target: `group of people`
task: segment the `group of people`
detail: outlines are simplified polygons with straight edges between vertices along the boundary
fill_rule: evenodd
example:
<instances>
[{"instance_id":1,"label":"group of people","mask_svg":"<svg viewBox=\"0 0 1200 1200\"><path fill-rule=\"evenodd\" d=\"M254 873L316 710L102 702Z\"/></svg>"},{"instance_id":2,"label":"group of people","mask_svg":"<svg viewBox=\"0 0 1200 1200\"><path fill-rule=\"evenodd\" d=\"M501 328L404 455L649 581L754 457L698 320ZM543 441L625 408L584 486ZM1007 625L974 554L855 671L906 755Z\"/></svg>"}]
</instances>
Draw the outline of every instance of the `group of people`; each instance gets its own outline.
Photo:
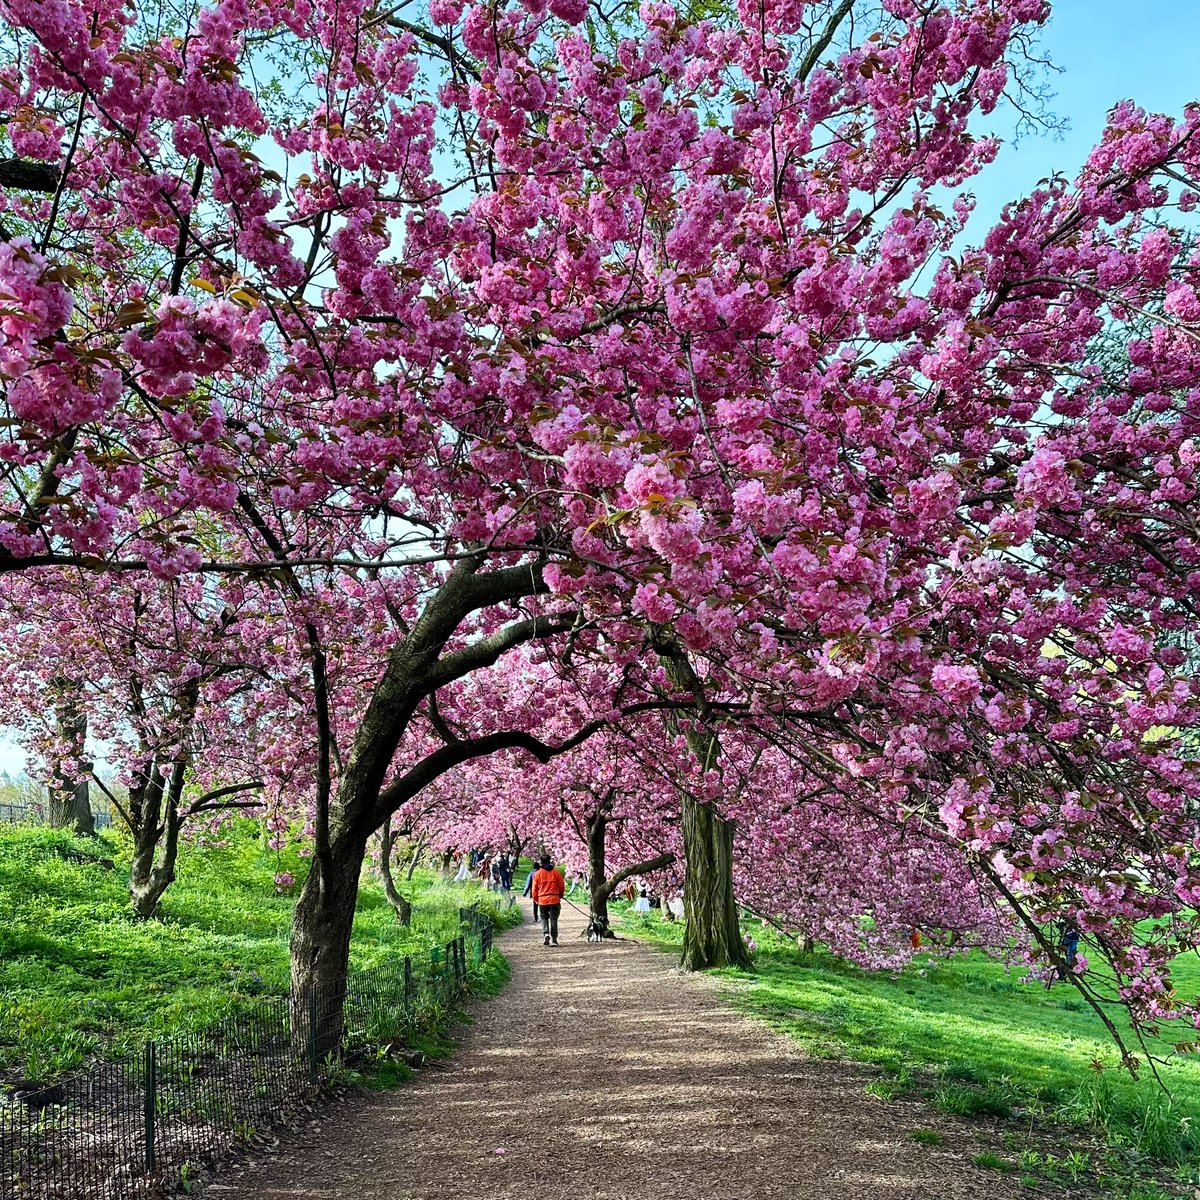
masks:
<instances>
[{"instance_id":1,"label":"group of people","mask_svg":"<svg viewBox=\"0 0 1200 1200\"><path fill-rule=\"evenodd\" d=\"M654 909L658 909L665 920L683 919L684 907L682 894L678 892L668 895L659 894L642 880L629 882L620 894L622 898L632 904L634 913L647 913Z\"/></svg>"},{"instance_id":2,"label":"group of people","mask_svg":"<svg viewBox=\"0 0 1200 1200\"><path fill-rule=\"evenodd\" d=\"M507 892L511 890L513 873L517 860L506 851L496 854L484 849L471 849L461 860L454 882L464 882L473 877L478 878L490 890Z\"/></svg>"}]
</instances>

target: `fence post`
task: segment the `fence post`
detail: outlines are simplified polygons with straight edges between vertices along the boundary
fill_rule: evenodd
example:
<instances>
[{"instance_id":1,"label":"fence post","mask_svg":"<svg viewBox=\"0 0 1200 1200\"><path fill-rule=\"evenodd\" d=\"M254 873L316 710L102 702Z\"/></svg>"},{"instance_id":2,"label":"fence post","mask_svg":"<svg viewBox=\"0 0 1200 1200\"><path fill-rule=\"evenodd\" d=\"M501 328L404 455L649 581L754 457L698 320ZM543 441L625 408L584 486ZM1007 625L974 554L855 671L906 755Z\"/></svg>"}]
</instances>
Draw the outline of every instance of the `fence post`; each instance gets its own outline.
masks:
<instances>
[{"instance_id":1,"label":"fence post","mask_svg":"<svg viewBox=\"0 0 1200 1200\"><path fill-rule=\"evenodd\" d=\"M145 1047L143 1079L144 1088L145 1168L147 1174L153 1174L156 1169L155 1127L156 1123L156 1048L153 1040L147 1040Z\"/></svg>"},{"instance_id":2,"label":"fence post","mask_svg":"<svg viewBox=\"0 0 1200 1200\"><path fill-rule=\"evenodd\" d=\"M318 1078L317 1029L317 1019L318 1009L316 987L314 986L309 989L308 1020L307 1040L308 1046L310 1081L316 1082Z\"/></svg>"}]
</instances>

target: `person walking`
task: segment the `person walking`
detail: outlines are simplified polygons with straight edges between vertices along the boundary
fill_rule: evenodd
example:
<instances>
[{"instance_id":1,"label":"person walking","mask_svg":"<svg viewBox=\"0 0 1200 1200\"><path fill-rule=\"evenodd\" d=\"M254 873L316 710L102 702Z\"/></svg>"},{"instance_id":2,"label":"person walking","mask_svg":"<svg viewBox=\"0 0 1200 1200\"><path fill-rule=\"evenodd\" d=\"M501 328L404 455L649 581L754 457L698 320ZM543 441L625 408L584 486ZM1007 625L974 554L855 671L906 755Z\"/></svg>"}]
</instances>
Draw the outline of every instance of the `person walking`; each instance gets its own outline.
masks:
<instances>
[{"instance_id":1,"label":"person walking","mask_svg":"<svg viewBox=\"0 0 1200 1200\"><path fill-rule=\"evenodd\" d=\"M500 887L506 893L511 890L512 870L512 865L508 853L505 852L500 855L499 863L500 879Z\"/></svg>"},{"instance_id":2,"label":"person walking","mask_svg":"<svg viewBox=\"0 0 1200 1200\"><path fill-rule=\"evenodd\" d=\"M534 879L538 868L535 866L530 870L525 883L522 894L523 897L531 897ZM539 920L539 914L537 902L533 901L533 914L532 919L534 924L537 924Z\"/></svg>"},{"instance_id":3,"label":"person walking","mask_svg":"<svg viewBox=\"0 0 1200 1200\"><path fill-rule=\"evenodd\" d=\"M561 909L561 903L566 890L565 880L561 872L553 868L551 858L547 855L542 857L538 871L534 875L532 889L533 899L541 915L544 946L558 945L558 922Z\"/></svg>"}]
</instances>

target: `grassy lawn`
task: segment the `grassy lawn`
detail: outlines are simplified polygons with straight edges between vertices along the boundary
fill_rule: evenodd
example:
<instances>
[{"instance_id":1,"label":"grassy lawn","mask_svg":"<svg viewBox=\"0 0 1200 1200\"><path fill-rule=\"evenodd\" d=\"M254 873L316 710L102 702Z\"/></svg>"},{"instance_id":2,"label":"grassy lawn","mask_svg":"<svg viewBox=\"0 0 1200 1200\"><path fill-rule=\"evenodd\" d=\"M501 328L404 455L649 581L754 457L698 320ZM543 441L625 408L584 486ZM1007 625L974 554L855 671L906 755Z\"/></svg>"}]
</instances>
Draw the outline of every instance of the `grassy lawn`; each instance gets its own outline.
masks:
<instances>
[{"instance_id":1,"label":"grassy lawn","mask_svg":"<svg viewBox=\"0 0 1200 1200\"><path fill-rule=\"evenodd\" d=\"M285 868L302 881L308 865L293 852L280 858L265 848L257 824L243 820L219 846L183 848L176 882L164 896L157 921L139 922L132 917L127 898L129 848L110 830L102 840L76 839L60 831L22 827L0 829L0 1072L44 1078L75 1068L98 1054L116 1054L138 1045L148 1036L201 1028L253 1003L258 995L286 992L288 977L287 945L294 895L276 894L275 871ZM458 906L491 899L478 884L449 885L434 872L419 870L411 883L399 883L414 902L414 926L401 927L379 884L365 877L357 905L351 970L407 954L422 954L458 934Z\"/></svg>"},{"instance_id":2,"label":"grassy lawn","mask_svg":"<svg viewBox=\"0 0 1200 1200\"><path fill-rule=\"evenodd\" d=\"M882 1068L870 1091L884 1099L917 1092L942 1111L960 1116L987 1116L1029 1123L1043 1118L1089 1129L1126 1160L1152 1159L1172 1166L1172 1178L1194 1183L1200 1143L1191 1130L1200 1128L1200 1058L1176 1056L1161 1072L1172 1094L1168 1100L1147 1077L1136 1081L1117 1067L1120 1057L1097 1017L1069 985L1023 984L1021 975L977 952L944 960L925 958L897 975L868 973L823 953L802 955L793 944L755 922L748 925L759 945L753 972L714 972L728 979L732 1003L797 1040L814 1056L855 1060ZM667 949L680 943L683 927L652 914L622 918L626 931ZM1200 974L1194 961L1180 964L1181 991L1190 992Z\"/></svg>"}]
</instances>

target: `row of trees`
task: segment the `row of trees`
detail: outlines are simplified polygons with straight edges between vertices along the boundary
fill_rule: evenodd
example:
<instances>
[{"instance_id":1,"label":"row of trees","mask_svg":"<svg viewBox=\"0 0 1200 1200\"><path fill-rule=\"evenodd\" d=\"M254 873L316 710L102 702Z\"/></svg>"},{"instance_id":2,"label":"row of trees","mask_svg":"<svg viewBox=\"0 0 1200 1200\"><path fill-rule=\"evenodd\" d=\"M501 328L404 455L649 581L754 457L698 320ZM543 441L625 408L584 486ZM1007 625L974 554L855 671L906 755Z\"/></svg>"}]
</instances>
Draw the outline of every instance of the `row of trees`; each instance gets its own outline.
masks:
<instances>
[{"instance_id":1,"label":"row of trees","mask_svg":"<svg viewBox=\"0 0 1200 1200\"><path fill-rule=\"evenodd\" d=\"M111 745L129 792L135 906L148 916L170 881L185 828L235 805L264 813L277 832L300 820L313 854L292 933L293 980L303 986L344 973L358 879L370 839L439 814L442 831L493 820L530 834L568 827L623 868L673 854L687 865L688 965L741 961L733 888L767 916L883 962L914 922L996 939L1018 922L1033 953L1054 960L1049 923L1074 921L1111 962L1116 998L1144 1021L1199 1015L1170 989L1169 959L1197 942L1196 767L1185 749L1198 695L1188 664L1200 543L1195 524L1200 313L1185 215L1195 207L1200 108L1170 119L1122 103L1076 178L1054 177L975 238L965 184L996 152L986 122L1003 96L1030 108L1030 44L1048 11L1044 0L747 0L694 13L667 5L433 0L424 12L351 0L224 0L202 6L0 0L4 161L0 162L0 595L6 639L0 717L25 728L63 789L88 774L80 723Z\"/></svg>"}]
</instances>

